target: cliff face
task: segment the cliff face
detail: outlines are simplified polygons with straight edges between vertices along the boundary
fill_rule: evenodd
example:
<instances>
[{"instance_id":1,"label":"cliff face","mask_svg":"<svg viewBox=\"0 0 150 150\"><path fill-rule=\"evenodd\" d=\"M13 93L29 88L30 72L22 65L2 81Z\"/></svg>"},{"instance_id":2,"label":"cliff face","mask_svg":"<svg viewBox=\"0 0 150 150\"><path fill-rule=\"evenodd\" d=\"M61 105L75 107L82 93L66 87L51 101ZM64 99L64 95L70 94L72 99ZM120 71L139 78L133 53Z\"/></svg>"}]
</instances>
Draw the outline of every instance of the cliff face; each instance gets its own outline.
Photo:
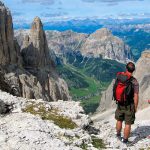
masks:
<instances>
[{"instance_id":1,"label":"cliff face","mask_svg":"<svg viewBox=\"0 0 150 150\"><path fill-rule=\"evenodd\" d=\"M136 66L136 71L134 75L135 75L135 76L139 81L142 80L143 76L147 74L150 74L150 66L149 68L150 62L150 50L147 50L143 52L139 60L137 61Z\"/></svg>"},{"instance_id":2,"label":"cliff face","mask_svg":"<svg viewBox=\"0 0 150 150\"><path fill-rule=\"evenodd\" d=\"M150 83L150 66L149 68L150 62L150 50L147 50L143 52L141 57L138 61L136 65L136 71L134 75L138 80L140 84L140 96L139 107L142 108L147 107L149 105L147 101L148 100L150 99L150 85L149 87Z\"/></svg>"},{"instance_id":3,"label":"cliff face","mask_svg":"<svg viewBox=\"0 0 150 150\"><path fill-rule=\"evenodd\" d=\"M15 64L19 63L19 51L17 46L16 45L16 41L14 41L14 35L13 28L12 19L10 11L6 8L5 7L3 3L1 1L0 4L0 23L1 21L0 26L0 64L2 65Z\"/></svg>"},{"instance_id":4,"label":"cliff face","mask_svg":"<svg viewBox=\"0 0 150 150\"><path fill-rule=\"evenodd\" d=\"M102 96L99 107L98 107L96 112L98 113L106 111L110 109L112 109L116 107L116 103L115 102L112 98L113 98L113 92L112 94L113 88L113 87L115 80L112 81L112 82L107 89L107 90L102 92Z\"/></svg>"},{"instance_id":5,"label":"cliff face","mask_svg":"<svg viewBox=\"0 0 150 150\"><path fill-rule=\"evenodd\" d=\"M87 55L91 55L95 57L99 57L99 55L103 56L103 58L108 58L119 61L124 62L125 62L129 59L132 59L132 57L130 49L122 40L117 37L113 36L109 30L105 28L101 28L103 29L98 30L94 33L89 36L86 40L81 49L82 54Z\"/></svg>"},{"instance_id":6,"label":"cliff face","mask_svg":"<svg viewBox=\"0 0 150 150\"><path fill-rule=\"evenodd\" d=\"M51 56L51 52L49 51L45 33L43 30L43 26L42 23L38 17L35 18L32 24L32 28L30 32L30 35L26 35L25 40L21 43L23 43L21 53L20 48L16 40L14 40L12 20L11 15L9 10L5 8L4 4L0 3L0 40L0 65L2 77L0 83L2 83L0 86L8 92L18 96L22 96L26 98L35 99L39 99L41 98L47 101L56 101L60 99L65 100L70 100L70 98L67 85L63 79L59 78L55 70L54 63ZM9 86L8 88L5 86Z\"/></svg>"}]
</instances>

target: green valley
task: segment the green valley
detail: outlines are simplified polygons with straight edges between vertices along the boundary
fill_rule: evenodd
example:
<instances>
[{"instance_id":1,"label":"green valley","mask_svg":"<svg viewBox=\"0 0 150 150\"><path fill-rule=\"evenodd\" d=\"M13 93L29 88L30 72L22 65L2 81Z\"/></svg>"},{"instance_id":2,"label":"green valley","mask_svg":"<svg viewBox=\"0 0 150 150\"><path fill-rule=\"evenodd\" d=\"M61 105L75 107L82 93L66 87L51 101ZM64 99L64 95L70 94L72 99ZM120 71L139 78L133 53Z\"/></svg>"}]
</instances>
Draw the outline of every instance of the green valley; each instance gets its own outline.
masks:
<instances>
[{"instance_id":1,"label":"green valley","mask_svg":"<svg viewBox=\"0 0 150 150\"><path fill-rule=\"evenodd\" d=\"M77 101L81 101L81 103L86 113L94 113L98 106L101 98L101 92L105 90L115 76L118 71L123 71L124 69L124 64L118 63L117 61L106 59L102 59L101 57L97 58L89 58L85 57L85 58L80 55L74 55L74 58L73 56L69 54L70 55L66 56L67 59L67 63L62 65L59 65L57 68L58 71L60 76L65 79L68 85L70 93L73 98L73 100Z\"/></svg>"}]
</instances>

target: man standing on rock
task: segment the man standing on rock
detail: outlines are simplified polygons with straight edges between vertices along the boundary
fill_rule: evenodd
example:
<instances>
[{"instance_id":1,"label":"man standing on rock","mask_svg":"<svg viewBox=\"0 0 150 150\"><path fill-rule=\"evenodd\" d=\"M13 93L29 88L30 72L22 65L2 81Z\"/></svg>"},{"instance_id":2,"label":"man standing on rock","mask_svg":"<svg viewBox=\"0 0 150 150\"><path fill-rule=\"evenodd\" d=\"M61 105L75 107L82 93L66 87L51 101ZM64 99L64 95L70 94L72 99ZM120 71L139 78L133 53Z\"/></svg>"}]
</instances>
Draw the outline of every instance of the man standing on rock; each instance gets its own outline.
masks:
<instances>
[{"instance_id":1,"label":"man standing on rock","mask_svg":"<svg viewBox=\"0 0 150 150\"><path fill-rule=\"evenodd\" d=\"M117 104L117 108L115 113L115 117L117 121L116 125L117 137L122 140L123 143L128 143L128 139L130 135L131 129L131 125L134 124L135 118L135 114L137 111L139 95L139 86L138 82L132 75L135 70L135 66L134 63L130 62L126 65L126 72L121 72L117 73L117 77L113 88L113 96L116 101ZM122 139L121 138L122 122L125 121L124 135Z\"/></svg>"}]
</instances>

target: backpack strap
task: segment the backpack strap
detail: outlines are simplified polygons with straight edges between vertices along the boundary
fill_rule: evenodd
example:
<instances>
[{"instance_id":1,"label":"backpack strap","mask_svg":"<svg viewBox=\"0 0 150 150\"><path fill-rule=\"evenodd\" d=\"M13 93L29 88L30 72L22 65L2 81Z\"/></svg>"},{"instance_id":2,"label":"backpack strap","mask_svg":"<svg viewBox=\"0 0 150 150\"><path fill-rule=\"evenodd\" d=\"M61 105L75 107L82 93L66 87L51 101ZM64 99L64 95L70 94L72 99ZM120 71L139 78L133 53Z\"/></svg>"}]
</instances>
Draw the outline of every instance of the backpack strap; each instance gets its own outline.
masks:
<instances>
[{"instance_id":1,"label":"backpack strap","mask_svg":"<svg viewBox=\"0 0 150 150\"><path fill-rule=\"evenodd\" d=\"M118 84L118 77L117 79L116 77L115 82L113 86L113 91L112 100L116 101L117 103L116 99L115 94L116 96L116 88Z\"/></svg>"},{"instance_id":2,"label":"backpack strap","mask_svg":"<svg viewBox=\"0 0 150 150\"><path fill-rule=\"evenodd\" d=\"M135 90L133 89L133 82L132 82L135 78L132 76L127 80L127 84L131 84L131 85L130 87L132 90ZM129 104L131 105L132 104L132 99L129 98L128 101L125 102L128 102L126 105ZM132 93L132 94L134 94ZM133 96L133 95L132 95Z\"/></svg>"}]
</instances>

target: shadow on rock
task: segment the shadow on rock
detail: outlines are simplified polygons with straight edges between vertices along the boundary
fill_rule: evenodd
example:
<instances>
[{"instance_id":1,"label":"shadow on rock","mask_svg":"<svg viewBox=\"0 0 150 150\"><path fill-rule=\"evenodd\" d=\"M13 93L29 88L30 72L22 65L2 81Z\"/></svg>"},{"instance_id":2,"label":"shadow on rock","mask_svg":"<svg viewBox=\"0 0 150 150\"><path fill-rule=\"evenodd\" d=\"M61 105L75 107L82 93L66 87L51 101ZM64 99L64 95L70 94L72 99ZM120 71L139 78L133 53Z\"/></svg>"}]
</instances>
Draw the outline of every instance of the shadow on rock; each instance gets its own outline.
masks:
<instances>
[{"instance_id":1,"label":"shadow on rock","mask_svg":"<svg viewBox=\"0 0 150 150\"><path fill-rule=\"evenodd\" d=\"M98 135L100 131L101 130L97 129L93 126L91 125L93 125L93 121L92 120L89 124L89 125L83 127L83 129L87 131L89 134L93 134Z\"/></svg>"},{"instance_id":2,"label":"shadow on rock","mask_svg":"<svg viewBox=\"0 0 150 150\"><path fill-rule=\"evenodd\" d=\"M9 114L12 110L13 108L13 104L9 104L5 103L1 100L0 101L0 114L3 115Z\"/></svg>"},{"instance_id":3,"label":"shadow on rock","mask_svg":"<svg viewBox=\"0 0 150 150\"><path fill-rule=\"evenodd\" d=\"M133 144L137 143L137 142L142 140L143 139L147 138L150 134L150 126L140 126L138 127L133 131L131 136L135 137L135 138L132 143Z\"/></svg>"}]
</instances>

